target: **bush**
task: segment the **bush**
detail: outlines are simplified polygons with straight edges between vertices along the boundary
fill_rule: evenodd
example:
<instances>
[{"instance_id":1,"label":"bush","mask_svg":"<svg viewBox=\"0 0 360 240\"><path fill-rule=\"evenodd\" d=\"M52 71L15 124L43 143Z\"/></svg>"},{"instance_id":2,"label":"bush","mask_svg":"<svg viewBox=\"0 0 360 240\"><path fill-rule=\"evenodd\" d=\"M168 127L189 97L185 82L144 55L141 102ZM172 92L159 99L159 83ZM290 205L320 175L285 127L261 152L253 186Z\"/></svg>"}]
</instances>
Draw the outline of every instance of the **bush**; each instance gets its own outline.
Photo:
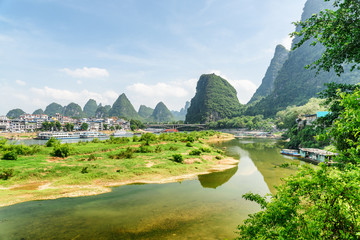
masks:
<instances>
[{"instance_id":1,"label":"bush","mask_svg":"<svg viewBox=\"0 0 360 240\"><path fill-rule=\"evenodd\" d=\"M57 139L53 137L52 137L46 142L45 146L48 147L54 147L55 145L59 145L60 143L61 142Z\"/></svg>"},{"instance_id":2,"label":"bush","mask_svg":"<svg viewBox=\"0 0 360 240\"><path fill-rule=\"evenodd\" d=\"M191 142L187 142L186 145L188 147L193 147L193 144Z\"/></svg>"},{"instance_id":3,"label":"bush","mask_svg":"<svg viewBox=\"0 0 360 240\"><path fill-rule=\"evenodd\" d=\"M195 141L194 137L190 135L191 136L187 136L186 141L193 143Z\"/></svg>"},{"instance_id":4,"label":"bush","mask_svg":"<svg viewBox=\"0 0 360 240\"><path fill-rule=\"evenodd\" d=\"M190 151L189 154L190 155L201 155L202 151L198 149L194 149Z\"/></svg>"},{"instance_id":5,"label":"bush","mask_svg":"<svg viewBox=\"0 0 360 240\"><path fill-rule=\"evenodd\" d=\"M142 142L145 142L146 145L149 145L151 141L152 142L153 142L157 140L157 136L155 134L151 133L144 133L146 134L142 134L140 138L141 143Z\"/></svg>"},{"instance_id":6,"label":"bush","mask_svg":"<svg viewBox=\"0 0 360 240\"><path fill-rule=\"evenodd\" d=\"M210 148L202 147L199 149L203 152L210 153L211 151L211 149Z\"/></svg>"},{"instance_id":7,"label":"bush","mask_svg":"<svg viewBox=\"0 0 360 240\"><path fill-rule=\"evenodd\" d=\"M172 154L173 161L179 163L183 163L184 160L183 155L179 154L174 154L173 156Z\"/></svg>"},{"instance_id":8,"label":"bush","mask_svg":"<svg viewBox=\"0 0 360 240\"><path fill-rule=\"evenodd\" d=\"M90 142L95 143L100 143L101 141L97 138L95 138Z\"/></svg>"},{"instance_id":9,"label":"bush","mask_svg":"<svg viewBox=\"0 0 360 240\"><path fill-rule=\"evenodd\" d=\"M71 148L69 144L65 143L66 144L60 144L55 146L53 152L51 154L52 156L64 158L70 156L71 154L72 149Z\"/></svg>"},{"instance_id":10,"label":"bush","mask_svg":"<svg viewBox=\"0 0 360 240\"><path fill-rule=\"evenodd\" d=\"M153 151L150 146L145 145L141 145L138 149L138 151L136 152L143 153L149 153L153 152Z\"/></svg>"},{"instance_id":11,"label":"bush","mask_svg":"<svg viewBox=\"0 0 360 240\"><path fill-rule=\"evenodd\" d=\"M14 175L14 169L2 169L4 170L0 170L0 179L7 180Z\"/></svg>"},{"instance_id":12,"label":"bush","mask_svg":"<svg viewBox=\"0 0 360 240\"><path fill-rule=\"evenodd\" d=\"M179 148L176 146L170 146L169 149L171 151L177 151Z\"/></svg>"},{"instance_id":13,"label":"bush","mask_svg":"<svg viewBox=\"0 0 360 240\"><path fill-rule=\"evenodd\" d=\"M159 153L162 152L162 149L160 145L157 145L155 148L155 153Z\"/></svg>"},{"instance_id":14,"label":"bush","mask_svg":"<svg viewBox=\"0 0 360 240\"><path fill-rule=\"evenodd\" d=\"M132 140L134 142L139 142L139 138L140 139L137 135L133 135Z\"/></svg>"},{"instance_id":15,"label":"bush","mask_svg":"<svg viewBox=\"0 0 360 240\"><path fill-rule=\"evenodd\" d=\"M88 161L95 161L97 159L94 154L91 154L88 159Z\"/></svg>"},{"instance_id":16,"label":"bush","mask_svg":"<svg viewBox=\"0 0 360 240\"><path fill-rule=\"evenodd\" d=\"M81 171L82 174L88 173L88 167L83 167Z\"/></svg>"},{"instance_id":17,"label":"bush","mask_svg":"<svg viewBox=\"0 0 360 240\"><path fill-rule=\"evenodd\" d=\"M5 160L17 160L18 156L16 152L14 151L9 151L11 152L7 152L3 155L2 159Z\"/></svg>"},{"instance_id":18,"label":"bush","mask_svg":"<svg viewBox=\"0 0 360 240\"><path fill-rule=\"evenodd\" d=\"M114 155L108 156L112 159L124 159L124 158L128 159L133 158L133 156L134 150L132 148L128 147L126 150Z\"/></svg>"}]
</instances>

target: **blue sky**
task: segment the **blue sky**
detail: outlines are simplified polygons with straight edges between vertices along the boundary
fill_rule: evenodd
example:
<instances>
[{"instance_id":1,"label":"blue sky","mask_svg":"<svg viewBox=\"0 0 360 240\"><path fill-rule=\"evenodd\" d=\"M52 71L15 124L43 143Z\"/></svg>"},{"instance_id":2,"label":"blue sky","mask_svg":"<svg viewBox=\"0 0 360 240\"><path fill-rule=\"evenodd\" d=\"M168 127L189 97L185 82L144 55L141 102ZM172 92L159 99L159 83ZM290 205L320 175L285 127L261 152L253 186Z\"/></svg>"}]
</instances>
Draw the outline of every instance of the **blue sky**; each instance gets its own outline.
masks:
<instances>
[{"instance_id":1,"label":"blue sky","mask_svg":"<svg viewBox=\"0 0 360 240\"><path fill-rule=\"evenodd\" d=\"M194 96L196 83L201 74L214 72L224 77L236 88L240 102L246 103L260 84L272 57L277 44L284 44L288 49L291 41L287 35L295 29L291 23L300 19L305 0L143 0L0 0L0 92L1 98L0 115L5 115L10 109L19 108L30 113L39 108L43 109L53 101L64 105L75 102L83 106L90 97L99 103L111 105L121 93L125 93L136 109L142 104L154 108L159 101L163 101L171 110L179 110Z\"/></svg>"}]
</instances>

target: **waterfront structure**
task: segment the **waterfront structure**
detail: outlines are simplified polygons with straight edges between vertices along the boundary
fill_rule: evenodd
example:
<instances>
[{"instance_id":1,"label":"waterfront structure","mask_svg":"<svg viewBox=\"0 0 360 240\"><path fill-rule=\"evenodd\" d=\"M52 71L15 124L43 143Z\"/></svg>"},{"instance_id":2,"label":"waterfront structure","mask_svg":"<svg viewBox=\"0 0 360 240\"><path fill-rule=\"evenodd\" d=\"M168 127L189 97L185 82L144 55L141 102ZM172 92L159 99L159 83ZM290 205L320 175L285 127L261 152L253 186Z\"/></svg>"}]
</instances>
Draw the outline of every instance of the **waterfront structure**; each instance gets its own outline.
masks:
<instances>
[{"instance_id":1,"label":"waterfront structure","mask_svg":"<svg viewBox=\"0 0 360 240\"><path fill-rule=\"evenodd\" d=\"M332 158L332 157L336 155L336 153L331 152L319 149L313 148L300 148L300 154L302 158L313 160L319 162L330 162Z\"/></svg>"}]
</instances>

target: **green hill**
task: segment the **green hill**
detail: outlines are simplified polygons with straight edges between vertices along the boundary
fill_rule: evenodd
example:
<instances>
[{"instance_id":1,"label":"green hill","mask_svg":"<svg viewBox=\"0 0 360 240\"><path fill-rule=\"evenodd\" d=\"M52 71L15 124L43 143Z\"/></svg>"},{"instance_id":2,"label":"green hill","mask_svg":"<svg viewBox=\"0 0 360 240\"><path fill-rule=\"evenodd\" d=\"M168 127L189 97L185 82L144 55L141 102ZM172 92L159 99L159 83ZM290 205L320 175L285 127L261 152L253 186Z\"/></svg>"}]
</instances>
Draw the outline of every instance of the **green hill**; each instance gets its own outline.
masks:
<instances>
[{"instance_id":1,"label":"green hill","mask_svg":"<svg viewBox=\"0 0 360 240\"><path fill-rule=\"evenodd\" d=\"M17 108L18 109L13 109L9 111L6 115L9 119L10 118L14 119L19 117L21 115L26 113L21 109Z\"/></svg>"},{"instance_id":2,"label":"green hill","mask_svg":"<svg viewBox=\"0 0 360 240\"><path fill-rule=\"evenodd\" d=\"M42 109L38 109L34 111L33 114L34 115L39 115L44 114L44 111Z\"/></svg>"},{"instance_id":3,"label":"green hill","mask_svg":"<svg viewBox=\"0 0 360 240\"><path fill-rule=\"evenodd\" d=\"M172 114L163 102L159 102L156 106L150 118L152 122L170 122L174 121L174 117Z\"/></svg>"},{"instance_id":4,"label":"green hill","mask_svg":"<svg viewBox=\"0 0 360 240\"><path fill-rule=\"evenodd\" d=\"M102 104L99 104L98 108L96 109L95 116L97 118L105 118L109 116L109 111L111 108L111 106L110 105L102 106Z\"/></svg>"},{"instance_id":5,"label":"green hill","mask_svg":"<svg viewBox=\"0 0 360 240\"><path fill-rule=\"evenodd\" d=\"M240 110L241 106L239 102L237 97L237 93L233 86L228 83L228 81L214 74L203 74L200 78L197 84L196 91L194 98L192 98L190 106L187 111L186 120L187 123L205 123L231 117L237 114Z\"/></svg>"},{"instance_id":6,"label":"green hill","mask_svg":"<svg viewBox=\"0 0 360 240\"><path fill-rule=\"evenodd\" d=\"M44 112L46 115L53 116L57 113L63 114L63 107L59 104L54 102L50 104L46 107Z\"/></svg>"},{"instance_id":7,"label":"green hill","mask_svg":"<svg viewBox=\"0 0 360 240\"><path fill-rule=\"evenodd\" d=\"M128 119L140 119L139 115L138 114L135 110L133 106L124 93L122 93L114 103L112 107L109 112L109 116L112 117L124 117Z\"/></svg>"},{"instance_id":8,"label":"green hill","mask_svg":"<svg viewBox=\"0 0 360 240\"><path fill-rule=\"evenodd\" d=\"M151 108L144 105L140 105L138 113L138 115L144 119L148 119L152 114L154 110L154 109Z\"/></svg>"},{"instance_id":9,"label":"green hill","mask_svg":"<svg viewBox=\"0 0 360 240\"><path fill-rule=\"evenodd\" d=\"M63 115L65 116L77 118L81 118L85 117L85 115L82 110L82 109L78 104L74 103L71 103L64 107L64 110Z\"/></svg>"},{"instance_id":10,"label":"green hill","mask_svg":"<svg viewBox=\"0 0 360 240\"><path fill-rule=\"evenodd\" d=\"M290 52L288 58L283 65L274 81L274 86L273 90L269 95L258 102L248 107L245 113L247 115L254 115L261 114L267 117L272 117L279 111L284 109L288 106L295 105L304 105L307 101L325 88L324 83L332 82L343 83L358 83L360 78L360 72L358 71L351 72L347 71L339 78L333 71L329 72L321 72L317 75L315 70L305 69L305 66L315 61L322 55L324 49L322 45L310 46L310 41L299 48ZM301 20L304 21L312 15L326 8L331 8L331 3L317 0L308 0L305 5ZM298 36L294 40L293 44L299 41Z\"/></svg>"},{"instance_id":11,"label":"green hill","mask_svg":"<svg viewBox=\"0 0 360 240\"><path fill-rule=\"evenodd\" d=\"M97 109L98 107L98 106L95 100L93 99L89 99L87 103L85 105L83 109L83 111L87 118L88 117L94 117Z\"/></svg>"}]
</instances>

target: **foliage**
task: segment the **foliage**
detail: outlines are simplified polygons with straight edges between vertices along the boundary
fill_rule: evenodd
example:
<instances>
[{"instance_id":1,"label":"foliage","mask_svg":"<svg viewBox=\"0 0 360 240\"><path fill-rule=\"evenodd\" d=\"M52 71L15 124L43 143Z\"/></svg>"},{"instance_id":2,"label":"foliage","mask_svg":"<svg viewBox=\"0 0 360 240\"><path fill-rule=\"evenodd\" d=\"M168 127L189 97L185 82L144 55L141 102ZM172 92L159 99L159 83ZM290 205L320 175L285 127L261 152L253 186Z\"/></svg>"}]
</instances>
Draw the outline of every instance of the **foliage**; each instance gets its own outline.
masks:
<instances>
[{"instance_id":1,"label":"foliage","mask_svg":"<svg viewBox=\"0 0 360 240\"><path fill-rule=\"evenodd\" d=\"M327 133L328 138L332 139L332 142L336 148L340 153L339 160L346 163L349 162L356 163L360 163L360 107L359 103L360 95L360 90L355 90L352 94L343 92L338 94L341 98L340 103L342 110L339 114L338 118L334 120L333 124Z\"/></svg>"},{"instance_id":2,"label":"foliage","mask_svg":"<svg viewBox=\"0 0 360 240\"><path fill-rule=\"evenodd\" d=\"M196 90L196 94L192 100L186 116L186 123L207 123L213 121L217 121L224 118L229 118L239 113L241 106L238 100L236 90L224 79L214 74L203 74L200 78L197 84Z\"/></svg>"},{"instance_id":3,"label":"foliage","mask_svg":"<svg viewBox=\"0 0 360 240\"><path fill-rule=\"evenodd\" d=\"M95 155L94 154L90 154L89 159L88 157L88 161L95 161L97 159Z\"/></svg>"},{"instance_id":4,"label":"foliage","mask_svg":"<svg viewBox=\"0 0 360 240\"><path fill-rule=\"evenodd\" d=\"M48 147L55 147L53 146L58 145L60 144L60 140L57 139L53 137L52 137L46 142L45 146Z\"/></svg>"},{"instance_id":5,"label":"foliage","mask_svg":"<svg viewBox=\"0 0 360 240\"><path fill-rule=\"evenodd\" d=\"M14 176L14 169L0 169L0 179L4 180L8 180L10 178Z\"/></svg>"},{"instance_id":6,"label":"foliage","mask_svg":"<svg viewBox=\"0 0 360 240\"><path fill-rule=\"evenodd\" d=\"M318 14L311 16L308 20L295 23L298 30L292 33L292 36L300 36L303 38L295 45L295 49L299 47L309 40L312 41L311 45L322 44L326 49L320 58L308 66L308 68L315 68L319 71L322 70L329 71L333 68L338 75L344 73L344 64L348 64L352 65L351 70L356 69L354 68L360 69L360 54L358 50L360 46L358 39L360 38L359 24L360 20L359 12L360 8L358 0L335 0L333 3L333 9L326 9Z\"/></svg>"},{"instance_id":7,"label":"foliage","mask_svg":"<svg viewBox=\"0 0 360 240\"><path fill-rule=\"evenodd\" d=\"M96 110L95 115L96 118L105 118L109 116L109 111L107 107L105 105L105 107L100 105Z\"/></svg>"},{"instance_id":8,"label":"foliage","mask_svg":"<svg viewBox=\"0 0 360 240\"><path fill-rule=\"evenodd\" d=\"M132 140L134 142L139 142L139 138L140 139L137 135L133 135Z\"/></svg>"},{"instance_id":9,"label":"foliage","mask_svg":"<svg viewBox=\"0 0 360 240\"><path fill-rule=\"evenodd\" d=\"M162 147L159 145L158 144L155 148L154 152L157 153L159 153L163 151Z\"/></svg>"},{"instance_id":10,"label":"foliage","mask_svg":"<svg viewBox=\"0 0 360 240\"><path fill-rule=\"evenodd\" d=\"M189 154L190 155L201 155L202 151L198 149L194 149L190 151Z\"/></svg>"},{"instance_id":11,"label":"foliage","mask_svg":"<svg viewBox=\"0 0 360 240\"><path fill-rule=\"evenodd\" d=\"M323 71L316 74L316 69L306 69L305 66L310 64L323 55L326 48L320 45L310 46L310 43L305 43L300 47L290 52L288 58L279 72L274 82L274 88L271 94L261 100L253 105L248 107L245 112L246 115L254 115L261 114L265 117L273 117L279 111L283 110L288 106L294 105L297 106L304 105L310 98L315 97L317 93L325 89L324 83L334 82L341 83L357 83L360 77L360 71L349 72L350 66L348 65L344 65L344 72L341 77L338 77L334 70L329 72ZM322 10L329 8L332 6L330 2L325 2L321 0L310 0L306 2L301 21L304 22L308 18ZM302 36L295 36L293 43L296 44L301 40ZM299 25L296 31L300 31L300 27ZM338 30L334 29L334 33Z\"/></svg>"},{"instance_id":12,"label":"foliage","mask_svg":"<svg viewBox=\"0 0 360 240\"><path fill-rule=\"evenodd\" d=\"M60 131L62 126L61 127L61 123L58 121L52 121L50 122L46 121L42 123L42 125L41 129L44 131Z\"/></svg>"},{"instance_id":13,"label":"foliage","mask_svg":"<svg viewBox=\"0 0 360 240\"><path fill-rule=\"evenodd\" d=\"M173 154L172 156L172 160L175 162L179 163L183 163L184 159L182 154Z\"/></svg>"},{"instance_id":14,"label":"foliage","mask_svg":"<svg viewBox=\"0 0 360 240\"><path fill-rule=\"evenodd\" d=\"M146 134L142 134L139 141L144 142L144 144L148 145L152 142L156 141L157 140L157 136L155 134L151 133L144 133Z\"/></svg>"},{"instance_id":15,"label":"foliage","mask_svg":"<svg viewBox=\"0 0 360 240\"><path fill-rule=\"evenodd\" d=\"M193 147L193 146L192 142L187 142L186 145L188 147Z\"/></svg>"},{"instance_id":16,"label":"foliage","mask_svg":"<svg viewBox=\"0 0 360 240\"><path fill-rule=\"evenodd\" d=\"M210 153L211 151L211 149L206 147L202 147L200 148L201 152Z\"/></svg>"},{"instance_id":17,"label":"foliage","mask_svg":"<svg viewBox=\"0 0 360 240\"><path fill-rule=\"evenodd\" d=\"M84 174L88 173L88 167L83 167L81 171L82 174Z\"/></svg>"},{"instance_id":18,"label":"foliage","mask_svg":"<svg viewBox=\"0 0 360 240\"><path fill-rule=\"evenodd\" d=\"M130 121L130 127L132 131L136 130L137 129L144 129L145 127L145 126L140 120L132 119Z\"/></svg>"},{"instance_id":19,"label":"foliage","mask_svg":"<svg viewBox=\"0 0 360 240\"><path fill-rule=\"evenodd\" d=\"M122 159L124 158L129 159L134 157L134 149L130 147L128 147L125 151L121 151L120 153L113 155L108 156L113 159Z\"/></svg>"},{"instance_id":20,"label":"foliage","mask_svg":"<svg viewBox=\"0 0 360 240\"><path fill-rule=\"evenodd\" d=\"M98 139L100 138L95 138L91 141L94 143L98 143L102 141Z\"/></svg>"},{"instance_id":21,"label":"foliage","mask_svg":"<svg viewBox=\"0 0 360 240\"><path fill-rule=\"evenodd\" d=\"M61 105L54 102L50 104L45 108L45 109L44 113L50 116L55 116L56 113L63 114L63 111L64 109Z\"/></svg>"},{"instance_id":22,"label":"foliage","mask_svg":"<svg viewBox=\"0 0 360 240\"><path fill-rule=\"evenodd\" d=\"M303 167L296 175L286 179L284 184L278 188L278 192L272 196L271 202L267 203L265 198L262 198L257 195L250 194L244 195L248 199L257 202L264 210L251 215L242 225L238 226L239 234L238 239L357 239L360 232L360 185L358 184L360 180L360 172L358 167L350 167L342 171L336 168L329 167L321 163L319 168L314 168L307 166Z\"/></svg>"},{"instance_id":23,"label":"foliage","mask_svg":"<svg viewBox=\"0 0 360 240\"><path fill-rule=\"evenodd\" d=\"M138 148L137 152L142 153L152 153L153 151L151 147L147 145L142 145Z\"/></svg>"},{"instance_id":24,"label":"foliage","mask_svg":"<svg viewBox=\"0 0 360 240\"><path fill-rule=\"evenodd\" d=\"M176 146L171 145L169 148L169 151L177 151L179 148Z\"/></svg>"},{"instance_id":25,"label":"foliage","mask_svg":"<svg viewBox=\"0 0 360 240\"><path fill-rule=\"evenodd\" d=\"M246 128L250 130L262 130L269 131L273 129L273 124L270 119L264 119L262 115L259 115L255 116L247 116L237 117L230 119L225 118L216 122L212 122L208 124L209 128L217 129L232 128Z\"/></svg>"},{"instance_id":26,"label":"foliage","mask_svg":"<svg viewBox=\"0 0 360 240\"><path fill-rule=\"evenodd\" d=\"M40 115L45 114L43 110L42 109L38 109L34 111L33 114L34 115Z\"/></svg>"},{"instance_id":27,"label":"foliage","mask_svg":"<svg viewBox=\"0 0 360 240\"><path fill-rule=\"evenodd\" d=\"M89 125L87 124L89 123L84 123L86 122L82 123L80 129L84 131L88 130Z\"/></svg>"},{"instance_id":28,"label":"foliage","mask_svg":"<svg viewBox=\"0 0 360 240\"><path fill-rule=\"evenodd\" d=\"M66 131L68 131L69 132L74 130L74 124L70 123L66 123L64 127L65 127Z\"/></svg>"},{"instance_id":29,"label":"foliage","mask_svg":"<svg viewBox=\"0 0 360 240\"><path fill-rule=\"evenodd\" d=\"M72 152L72 149L69 144L65 143L66 144L59 144L55 145L53 151L52 150L51 155L55 157L59 157L64 158L70 156Z\"/></svg>"},{"instance_id":30,"label":"foliage","mask_svg":"<svg viewBox=\"0 0 360 240\"><path fill-rule=\"evenodd\" d=\"M126 137L119 137L109 136L111 137L107 140L104 141L111 144L121 144L130 142L130 138Z\"/></svg>"},{"instance_id":31,"label":"foliage","mask_svg":"<svg viewBox=\"0 0 360 240\"><path fill-rule=\"evenodd\" d=\"M328 109L324 106L325 100L320 99L316 98L311 98L305 105L301 106L290 106L286 108L287 109L278 112L275 117L275 122L276 126L280 129L287 129L291 128L294 124L297 118L298 118L303 115L310 114L315 114L319 111L325 111Z\"/></svg>"},{"instance_id":32,"label":"foliage","mask_svg":"<svg viewBox=\"0 0 360 240\"><path fill-rule=\"evenodd\" d=\"M4 160L17 160L18 156L16 152L14 151L8 151L10 152L5 152L2 158Z\"/></svg>"}]
</instances>

